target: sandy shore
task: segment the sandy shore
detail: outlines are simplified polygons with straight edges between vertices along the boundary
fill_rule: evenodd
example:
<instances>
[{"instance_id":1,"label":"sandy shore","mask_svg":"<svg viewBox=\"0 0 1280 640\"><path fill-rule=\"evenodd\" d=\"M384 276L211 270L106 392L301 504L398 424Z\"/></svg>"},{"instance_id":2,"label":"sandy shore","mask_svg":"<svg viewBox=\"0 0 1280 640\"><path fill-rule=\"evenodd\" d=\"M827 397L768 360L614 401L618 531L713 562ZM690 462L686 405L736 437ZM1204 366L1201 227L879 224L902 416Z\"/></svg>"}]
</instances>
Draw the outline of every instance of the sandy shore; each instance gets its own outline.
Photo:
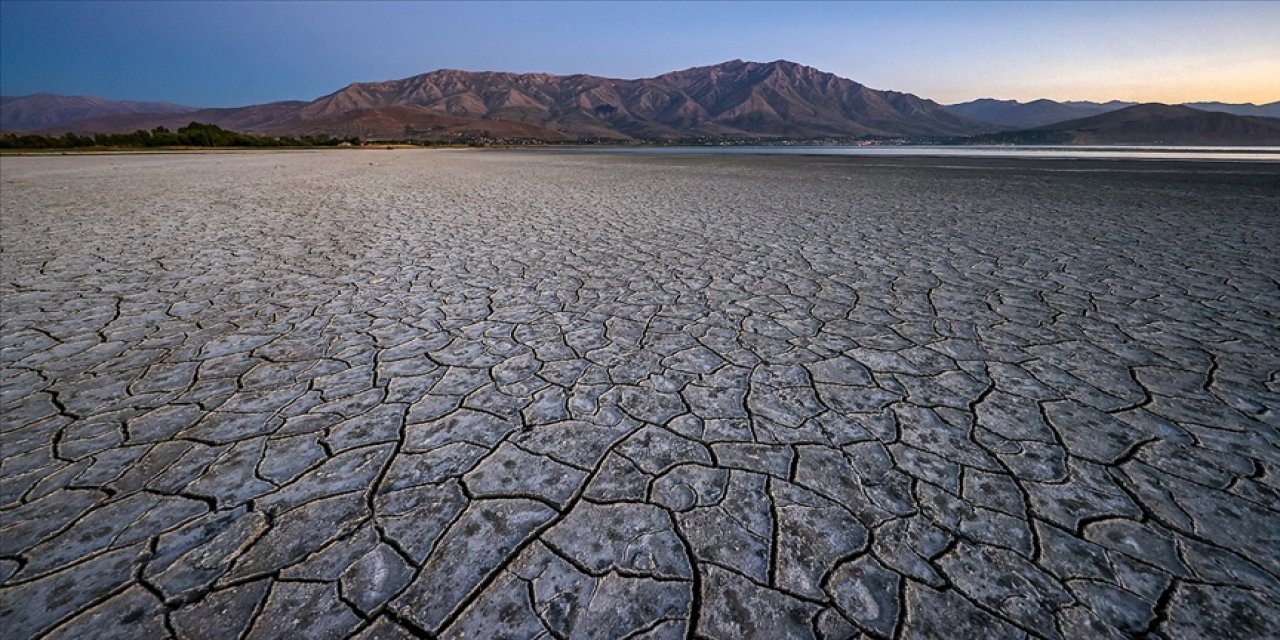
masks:
<instances>
[{"instance_id":1,"label":"sandy shore","mask_svg":"<svg viewBox=\"0 0 1280 640\"><path fill-rule=\"evenodd\" d=\"M0 423L0 625L9 637L85 637L109 628L127 637L687 637L1119 637L1154 632L1172 638L1280 636L1280 177L1275 166L1241 163L589 155L546 152L396 150L379 152L0 157Z\"/></svg>"}]
</instances>

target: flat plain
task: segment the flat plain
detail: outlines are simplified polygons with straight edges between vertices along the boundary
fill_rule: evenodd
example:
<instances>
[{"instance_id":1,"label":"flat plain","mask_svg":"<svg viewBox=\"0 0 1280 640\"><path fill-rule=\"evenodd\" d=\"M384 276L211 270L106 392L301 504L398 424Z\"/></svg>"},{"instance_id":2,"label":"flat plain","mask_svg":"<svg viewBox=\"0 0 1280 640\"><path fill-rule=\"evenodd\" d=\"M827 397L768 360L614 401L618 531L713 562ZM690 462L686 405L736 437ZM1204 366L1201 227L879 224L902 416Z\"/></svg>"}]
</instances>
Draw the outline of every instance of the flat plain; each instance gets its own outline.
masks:
<instances>
[{"instance_id":1,"label":"flat plain","mask_svg":"<svg viewBox=\"0 0 1280 640\"><path fill-rule=\"evenodd\" d=\"M0 158L0 330L0 627L7 638L786 637L960 638L1280 637L1280 165L1232 163L589 155L532 151L392 151L12 157Z\"/></svg>"}]
</instances>

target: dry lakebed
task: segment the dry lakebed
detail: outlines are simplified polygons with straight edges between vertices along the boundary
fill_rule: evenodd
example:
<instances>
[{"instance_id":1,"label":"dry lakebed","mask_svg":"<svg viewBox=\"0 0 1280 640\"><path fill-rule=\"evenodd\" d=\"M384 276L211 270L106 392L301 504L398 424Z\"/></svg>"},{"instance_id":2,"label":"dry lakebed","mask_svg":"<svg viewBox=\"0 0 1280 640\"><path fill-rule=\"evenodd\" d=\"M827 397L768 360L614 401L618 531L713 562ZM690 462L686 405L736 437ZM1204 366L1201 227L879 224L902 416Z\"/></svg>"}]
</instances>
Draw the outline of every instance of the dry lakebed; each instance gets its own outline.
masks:
<instances>
[{"instance_id":1,"label":"dry lakebed","mask_svg":"<svg viewBox=\"0 0 1280 640\"><path fill-rule=\"evenodd\" d=\"M1280 626L1280 163L601 154L476 150L342 151L7 157L0 159L0 329L0 628L5 638L1023 638L1277 638Z\"/></svg>"}]
</instances>

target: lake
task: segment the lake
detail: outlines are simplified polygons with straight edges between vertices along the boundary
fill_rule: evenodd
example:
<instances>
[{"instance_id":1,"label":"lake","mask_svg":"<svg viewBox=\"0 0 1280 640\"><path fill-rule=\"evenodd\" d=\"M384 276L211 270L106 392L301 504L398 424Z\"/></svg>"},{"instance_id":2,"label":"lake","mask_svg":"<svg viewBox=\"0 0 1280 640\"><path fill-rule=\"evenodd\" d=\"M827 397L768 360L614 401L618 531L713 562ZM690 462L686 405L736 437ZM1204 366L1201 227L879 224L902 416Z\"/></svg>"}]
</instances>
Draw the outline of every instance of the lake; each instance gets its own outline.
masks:
<instances>
[{"instance_id":1,"label":"lake","mask_svg":"<svg viewBox=\"0 0 1280 640\"><path fill-rule=\"evenodd\" d=\"M745 145L741 146L592 146L548 147L549 150L593 153L656 154L670 155L687 154L752 154L775 155L968 157L1058 159L1118 159L1280 162L1280 147L1104 146L891 146Z\"/></svg>"}]
</instances>

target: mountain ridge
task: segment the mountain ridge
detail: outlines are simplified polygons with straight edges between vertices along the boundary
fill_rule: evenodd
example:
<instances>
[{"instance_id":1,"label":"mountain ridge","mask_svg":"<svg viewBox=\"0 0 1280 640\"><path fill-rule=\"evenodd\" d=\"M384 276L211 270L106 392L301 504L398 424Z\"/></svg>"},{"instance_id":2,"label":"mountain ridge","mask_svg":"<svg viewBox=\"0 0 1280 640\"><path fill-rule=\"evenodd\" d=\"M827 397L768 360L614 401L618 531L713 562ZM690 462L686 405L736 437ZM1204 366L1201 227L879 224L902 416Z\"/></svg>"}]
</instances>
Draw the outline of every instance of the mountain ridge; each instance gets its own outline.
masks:
<instances>
[{"instance_id":1,"label":"mountain ridge","mask_svg":"<svg viewBox=\"0 0 1280 640\"><path fill-rule=\"evenodd\" d=\"M369 83L354 83L314 101L299 113L303 120L344 110L395 105L425 107L456 116L510 120L557 130L570 137L671 138L698 136L780 136L944 135L982 130L985 126L950 114L939 104L910 94L870 89L854 81L786 60L763 63L734 60L727 62L675 71L648 78L622 79L583 74L559 75L541 73L477 72L442 69L397 80Z\"/></svg>"},{"instance_id":2,"label":"mountain ridge","mask_svg":"<svg viewBox=\"0 0 1280 640\"><path fill-rule=\"evenodd\" d=\"M196 121L257 135L334 135L372 140L459 140L610 141L823 140L881 139L919 141L1001 136L1005 139L1091 139L1098 143L1123 142L1139 135L1133 124L1089 134L1039 131L1042 127L1142 106L1124 102L978 100L947 106L910 93L873 89L848 78L786 60L757 62L736 59L632 80L592 75L439 69L399 79L352 83L312 100L283 101L239 107L198 109L170 103L114 102L95 97L42 95L0 98L4 129L34 130L50 133L117 133L162 126L174 129ZM1175 138L1221 143L1212 136L1220 134L1240 145L1241 131L1270 136L1267 123L1230 120L1259 113L1280 115L1279 102L1262 105L1194 102L1195 113L1160 111L1160 118L1179 121L1155 126L1148 118L1143 135L1167 134ZM1207 109L1247 114L1209 119L1188 118Z\"/></svg>"},{"instance_id":3,"label":"mountain ridge","mask_svg":"<svg viewBox=\"0 0 1280 640\"><path fill-rule=\"evenodd\" d=\"M124 101L111 100L91 95L67 96L49 93L38 93L21 96L0 96L0 130L37 130L64 125L90 117L114 115L196 112L196 108L168 102Z\"/></svg>"},{"instance_id":4,"label":"mountain ridge","mask_svg":"<svg viewBox=\"0 0 1280 640\"><path fill-rule=\"evenodd\" d=\"M1251 116L1239 116L1224 112L1204 111L1187 106L1145 103L1086 117L1023 130L1006 132L970 138L966 142L984 144L1068 144L1197 145L1280 145L1280 119Z\"/></svg>"},{"instance_id":5,"label":"mountain ridge","mask_svg":"<svg viewBox=\"0 0 1280 640\"><path fill-rule=\"evenodd\" d=\"M470 129L488 123L490 129L541 131L547 139L668 140L699 138L829 138L965 135L990 130L990 126L952 114L938 103L908 93L874 90L847 78L785 60L764 63L736 60L676 71L648 78L622 79L582 74L483 72L442 69L395 80L353 83L309 102L291 101L224 109L205 109L183 112L192 119L250 133L273 134L296 133L317 123L357 112L375 115L384 122L367 127L370 133L384 135L389 131L385 118L394 113L420 118L416 112L388 112L386 107L412 107L470 120ZM43 131L89 133L176 125L182 118L173 113L159 114L109 114L46 127ZM406 124L400 137L412 138L419 133ZM361 122L346 119L347 130L360 131Z\"/></svg>"},{"instance_id":6,"label":"mountain ridge","mask_svg":"<svg viewBox=\"0 0 1280 640\"><path fill-rule=\"evenodd\" d=\"M1046 99L1039 99L1026 102L988 98L974 100L945 106L954 113L975 120L1011 129L1027 129L1091 116L1142 104L1137 102L1114 100L1106 102L1078 101L1057 101ZM1246 103L1229 103L1202 101L1184 103L1180 105L1204 111L1229 113L1240 116L1271 117L1280 117L1280 101L1262 104Z\"/></svg>"}]
</instances>

